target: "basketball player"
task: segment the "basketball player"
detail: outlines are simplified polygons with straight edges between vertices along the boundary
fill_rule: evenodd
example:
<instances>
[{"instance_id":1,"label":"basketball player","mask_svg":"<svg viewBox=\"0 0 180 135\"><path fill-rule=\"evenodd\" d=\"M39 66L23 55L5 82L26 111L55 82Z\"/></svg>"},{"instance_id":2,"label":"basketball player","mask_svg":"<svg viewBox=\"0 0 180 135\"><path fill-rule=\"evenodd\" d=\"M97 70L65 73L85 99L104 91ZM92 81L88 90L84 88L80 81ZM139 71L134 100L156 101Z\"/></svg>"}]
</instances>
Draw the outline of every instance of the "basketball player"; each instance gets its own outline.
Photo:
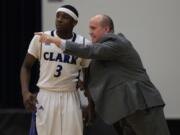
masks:
<instances>
[{"instance_id":1,"label":"basketball player","mask_svg":"<svg viewBox=\"0 0 180 135\"><path fill-rule=\"evenodd\" d=\"M34 36L29 46L28 51L22 66L20 75L21 79L22 92L23 100L25 107L28 111L33 112L31 126L30 135L83 135L83 129L82 114L80 106L79 96L76 87L79 74L79 70L83 68L88 66L89 61L75 56L64 54L63 51L54 44L40 43L39 40L39 36ZM73 31L74 26L78 23L78 12L73 6L69 5L65 5L57 9L56 16L56 30L43 32L52 36L57 37L78 43L83 43L87 44L90 42L82 36L75 33ZM40 89L37 97L29 91L29 84L30 80L31 68L33 64L38 59L40 63L40 72L39 79L37 85Z\"/></svg>"}]
</instances>

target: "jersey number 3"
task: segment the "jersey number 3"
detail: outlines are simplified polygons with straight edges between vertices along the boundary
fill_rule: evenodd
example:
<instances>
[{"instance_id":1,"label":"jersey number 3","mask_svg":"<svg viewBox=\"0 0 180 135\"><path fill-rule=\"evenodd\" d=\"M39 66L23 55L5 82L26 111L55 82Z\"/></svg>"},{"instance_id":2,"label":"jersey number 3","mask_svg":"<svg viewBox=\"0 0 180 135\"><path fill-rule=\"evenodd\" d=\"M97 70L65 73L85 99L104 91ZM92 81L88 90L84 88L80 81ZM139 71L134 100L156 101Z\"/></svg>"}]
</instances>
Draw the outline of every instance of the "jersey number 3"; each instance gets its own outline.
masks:
<instances>
[{"instance_id":1,"label":"jersey number 3","mask_svg":"<svg viewBox=\"0 0 180 135\"><path fill-rule=\"evenodd\" d=\"M54 77L59 77L61 74L62 66L61 65L57 65L57 67L56 71L54 75Z\"/></svg>"}]
</instances>

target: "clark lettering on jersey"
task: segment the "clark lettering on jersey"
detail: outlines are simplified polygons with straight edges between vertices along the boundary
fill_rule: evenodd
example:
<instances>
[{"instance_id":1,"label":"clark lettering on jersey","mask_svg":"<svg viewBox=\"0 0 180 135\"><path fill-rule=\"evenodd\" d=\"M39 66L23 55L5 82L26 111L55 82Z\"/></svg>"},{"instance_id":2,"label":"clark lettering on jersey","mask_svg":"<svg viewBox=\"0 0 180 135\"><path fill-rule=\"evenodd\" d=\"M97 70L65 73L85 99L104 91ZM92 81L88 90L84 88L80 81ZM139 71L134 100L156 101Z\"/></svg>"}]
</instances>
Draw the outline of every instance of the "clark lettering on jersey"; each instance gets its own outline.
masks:
<instances>
[{"instance_id":1,"label":"clark lettering on jersey","mask_svg":"<svg viewBox=\"0 0 180 135\"><path fill-rule=\"evenodd\" d=\"M73 56L65 54L58 53L48 52L44 52L43 56L45 60L50 61L54 61L67 63L72 64L76 64L76 60L79 58L77 56Z\"/></svg>"}]
</instances>

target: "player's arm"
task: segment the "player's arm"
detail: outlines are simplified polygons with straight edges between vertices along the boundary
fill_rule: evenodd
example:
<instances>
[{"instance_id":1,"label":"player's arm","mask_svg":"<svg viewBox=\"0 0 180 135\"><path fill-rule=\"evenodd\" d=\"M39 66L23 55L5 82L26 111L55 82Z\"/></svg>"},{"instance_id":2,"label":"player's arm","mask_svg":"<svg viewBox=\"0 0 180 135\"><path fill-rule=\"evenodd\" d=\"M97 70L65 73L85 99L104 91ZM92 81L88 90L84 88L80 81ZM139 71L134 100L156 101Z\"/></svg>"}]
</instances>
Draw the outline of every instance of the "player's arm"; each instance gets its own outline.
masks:
<instances>
[{"instance_id":1,"label":"player's arm","mask_svg":"<svg viewBox=\"0 0 180 135\"><path fill-rule=\"evenodd\" d=\"M25 107L28 111L32 112L36 110L36 106L35 106L37 101L36 100L36 96L29 91L29 85L31 74L31 70L32 66L36 60L36 58L30 54L28 52L21 67L20 75L21 87L22 94L23 98L23 102Z\"/></svg>"},{"instance_id":2,"label":"player's arm","mask_svg":"<svg viewBox=\"0 0 180 135\"><path fill-rule=\"evenodd\" d=\"M83 110L83 118L84 122L83 120L85 126L88 126L92 122L94 121L96 116L95 113L95 106L93 101L91 95L87 86L88 72L88 68L84 68L82 69L83 73L84 87L84 94L88 101L88 106L86 106Z\"/></svg>"},{"instance_id":3,"label":"player's arm","mask_svg":"<svg viewBox=\"0 0 180 135\"><path fill-rule=\"evenodd\" d=\"M95 105L90 94L89 90L87 89L85 89L84 93L88 100L88 106L86 106L83 110L83 120L85 121L83 121L86 126L87 126L93 122L95 120L96 116L95 109Z\"/></svg>"}]
</instances>

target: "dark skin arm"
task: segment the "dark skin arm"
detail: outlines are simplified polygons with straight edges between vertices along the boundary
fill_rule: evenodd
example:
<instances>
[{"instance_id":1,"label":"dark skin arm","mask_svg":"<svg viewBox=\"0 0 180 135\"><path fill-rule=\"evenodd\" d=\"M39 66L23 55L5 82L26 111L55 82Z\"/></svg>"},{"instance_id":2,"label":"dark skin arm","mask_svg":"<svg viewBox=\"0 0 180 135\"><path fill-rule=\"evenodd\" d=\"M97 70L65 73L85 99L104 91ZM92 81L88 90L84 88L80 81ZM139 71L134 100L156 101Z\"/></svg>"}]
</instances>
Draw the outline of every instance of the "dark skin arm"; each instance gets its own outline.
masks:
<instances>
[{"instance_id":1,"label":"dark skin arm","mask_svg":"<svg viewBox=\"0 0 180 135\"><path fill-rule=\"evenodd\" d=\"M95 114L95 106L89 91L86 85L88 84L86 84L87 82L88 72L87 70L89 69L83 69L83 75L84 81L81 85L83 86L81 87L84 91L84 95L87 97L88 101L88 106L86 106L83 110L83 117L84 121L83 121L85 126L87 126L91 124L95 119L96 115Z\"/></svg>"},{"instance_id":2,"label":"dark skin arm","mask_svg":"<svg viewBox=\"0 0 180 135\"><path fill-rule=\"evenodd\" d=\"M83 117L84 121L83 121L85 126L87 126L91 125L94 121L96 117L95 108L95 106L90 94L88 89L87 88L84 92L84 93L88 100L88 105L85 109L84 107L83 113Z\"/></svg>"},{"instance_id":3,"label":"dark skin arm","mask_svg":"<svg viewBox=\"0 0 180 135\"><path fill-rule=\"evenodd\" d=\"M23 102L25 107L27 111L32 112L36 111L36 102L37 104L36 94L31 93L29 90L29 85L31 74L31 70L32 66L37 59L33 56L29 54L27 54L22 65L20 73L21 89L22 94L23 98Z\"/></svg>"},{"instance_id":4,"label":"dark skin arm","mask_svg":"<svg viewBox=\"0 0 180 135\"><path fill-rule=\"evenodd\" d=\"M88 89L87 88L85 82L86 82L86 78L87 72L86 74L86 69L84 69L86 68L82 69L83 73L83 79L84 81L79 80L78 83L77 88L81 88L79 89L81 90L85 93L84 94L88 101L88 105L85 107L84 107L82 111L83 115L83 120L84 126L88 126L89 125L94 121L95 117L95 112L94 103L92 99Z\"/></svg>"}]
</instances>

